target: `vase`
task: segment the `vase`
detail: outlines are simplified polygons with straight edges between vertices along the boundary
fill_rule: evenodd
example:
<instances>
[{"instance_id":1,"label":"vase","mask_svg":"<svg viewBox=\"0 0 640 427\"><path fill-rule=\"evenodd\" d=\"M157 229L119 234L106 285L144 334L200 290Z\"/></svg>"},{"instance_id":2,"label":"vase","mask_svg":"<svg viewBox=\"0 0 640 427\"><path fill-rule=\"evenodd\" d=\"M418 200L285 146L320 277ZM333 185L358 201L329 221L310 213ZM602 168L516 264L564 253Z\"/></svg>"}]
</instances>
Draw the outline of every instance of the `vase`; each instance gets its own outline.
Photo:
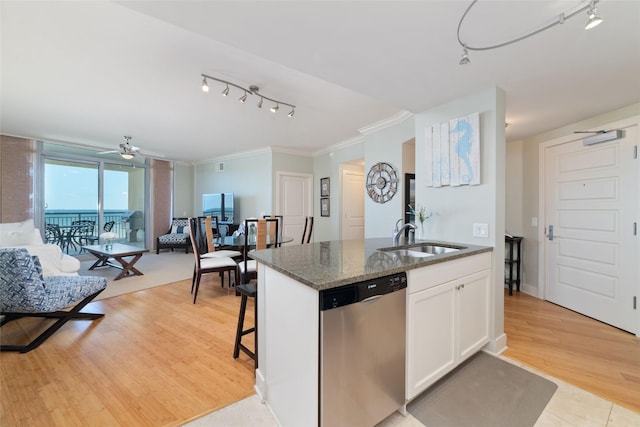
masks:
<instances>
[{"instance_id":1,"label":"vase","mask_svg":"<svg viewBox=\"0 0 640 427\"><path fill-rule=\"evenodd\" d=\"M107 240L105 243L105 249L107 250L111 250L112 248L112 244L111 240Z\"/></svg>"},{"instance_id":2,"label":"vase","mask_svg":"<svg viewBox=\"0 0 640 427\"><path fill-rule=\"evenodd\" d=\"M424 240L426 235L425 230L426 227L424 222L418 222L417 233L417 239Z\"/></svg>"}]
</instances>

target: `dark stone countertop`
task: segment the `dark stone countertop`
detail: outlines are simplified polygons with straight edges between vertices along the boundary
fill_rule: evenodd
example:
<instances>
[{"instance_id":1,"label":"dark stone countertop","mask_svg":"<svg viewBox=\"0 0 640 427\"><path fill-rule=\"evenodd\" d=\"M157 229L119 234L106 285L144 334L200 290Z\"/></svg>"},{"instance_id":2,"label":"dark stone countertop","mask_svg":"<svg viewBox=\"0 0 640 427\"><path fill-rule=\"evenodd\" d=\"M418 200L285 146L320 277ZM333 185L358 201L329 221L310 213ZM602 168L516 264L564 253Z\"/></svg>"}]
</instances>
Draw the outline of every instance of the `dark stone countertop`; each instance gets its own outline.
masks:
<instances>
[{"instance_id":1,"label":"dark stone countertop","mask_svg":"<svg viewBox=\"0 0 640 427\"><path fill-rule=\"evenodd\" d=\"M452 247L465 247L461 250L422 258L399 256L378 249L384 248L399 249L413 245L403 245L393 248L392 238L373 238L362 240L334 241L319 242L303 245L287 245L280 248L256 251L249 254L251 258L319 291L430 265L493 250L492 247L437 241L416 241L416 244L431 244Z\"/></svg>"}]
</instances>

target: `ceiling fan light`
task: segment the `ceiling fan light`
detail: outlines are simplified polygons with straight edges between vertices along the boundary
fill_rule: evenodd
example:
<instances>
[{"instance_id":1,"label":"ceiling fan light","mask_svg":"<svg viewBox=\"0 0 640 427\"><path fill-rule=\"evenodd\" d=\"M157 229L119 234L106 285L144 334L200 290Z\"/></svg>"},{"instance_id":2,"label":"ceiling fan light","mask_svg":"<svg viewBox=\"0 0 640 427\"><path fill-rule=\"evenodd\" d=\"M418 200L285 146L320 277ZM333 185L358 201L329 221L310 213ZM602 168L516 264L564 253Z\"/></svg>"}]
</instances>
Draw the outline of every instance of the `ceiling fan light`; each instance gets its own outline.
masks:
<instances>
[{"instance_id":1,"label":"ceiling fan light","mask_svg":"<svg viewBox=\"0 0 640 427\"><path fill-rule=\"evenodd\" d=\"M226 97L229 93L229 88L228 83L225 88L221 93L222 95Z\"/></svg>"},{"instance_id":2,"label":"ceiling fan light","mask_svg":"<svg viewBox=\"0 0 640 427\"><path fill-rule=\"evenodd\" d=\"M277 112L279 109L279 105L277 102L276 105L272 106L270 110L273 113L277 113Z\"/></svg>"},{"instance_id":3,"label":"ceiling fan light","mask_svg":"<svg viewBox=\"0 0 640 427\"><path fill-rule=\"evenodd\" d=\"M206 78L203 78L202 85L202 90L205 92L209 92L209 89L208 84Z\"/></svg>"},{"instance_id":4,"label":"ceiling fan light","mask_svg":"<svg viewBox=\"0 0 640 427\"><path fill-rule=\"evenodd\" d=\"M136 156L132 153L125 152L120 154L123 159L130 160L132 159Z\"/></svg>"}]
</instances>

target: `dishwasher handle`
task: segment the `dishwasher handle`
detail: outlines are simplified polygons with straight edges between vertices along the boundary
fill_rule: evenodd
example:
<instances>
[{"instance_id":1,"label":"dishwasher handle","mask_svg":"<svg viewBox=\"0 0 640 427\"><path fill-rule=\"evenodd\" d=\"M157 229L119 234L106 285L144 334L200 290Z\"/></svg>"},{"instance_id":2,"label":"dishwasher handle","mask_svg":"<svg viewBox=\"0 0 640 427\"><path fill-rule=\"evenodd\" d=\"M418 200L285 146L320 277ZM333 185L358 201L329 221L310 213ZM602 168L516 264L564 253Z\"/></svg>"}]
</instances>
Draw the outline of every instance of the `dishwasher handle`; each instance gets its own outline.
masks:
<instances>
[{"instance_id":1,"label":"dishwasher handle","mask_svg":"<svg viewBox=\"0 0 640 427\"><path fill-rule=\"evenodd\" d=\"M373 295L375 296L371 296L359 302L364 303L368 303L373 302L381 298L384 295Z\"/></svg>"}]
</instances>

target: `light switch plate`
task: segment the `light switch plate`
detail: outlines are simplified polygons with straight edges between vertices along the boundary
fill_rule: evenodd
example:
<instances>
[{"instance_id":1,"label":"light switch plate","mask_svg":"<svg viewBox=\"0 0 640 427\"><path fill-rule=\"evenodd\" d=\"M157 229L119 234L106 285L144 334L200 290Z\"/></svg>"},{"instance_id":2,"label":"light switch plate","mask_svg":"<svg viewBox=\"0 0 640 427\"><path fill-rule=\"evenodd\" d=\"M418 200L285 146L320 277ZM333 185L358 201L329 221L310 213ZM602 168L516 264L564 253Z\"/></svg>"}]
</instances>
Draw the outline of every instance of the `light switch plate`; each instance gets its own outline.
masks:
<instances>
[{"instance_id":1,"label":"light switch plate","mask_svg":"<svg viewBox=\"0 0 640 427\"><path fill-rule=\"evenodd\" d=\"M474 223L473 226L473 237L489 238L488 228L488 224L484 223Z\"/></svg>"}]
</instances>

